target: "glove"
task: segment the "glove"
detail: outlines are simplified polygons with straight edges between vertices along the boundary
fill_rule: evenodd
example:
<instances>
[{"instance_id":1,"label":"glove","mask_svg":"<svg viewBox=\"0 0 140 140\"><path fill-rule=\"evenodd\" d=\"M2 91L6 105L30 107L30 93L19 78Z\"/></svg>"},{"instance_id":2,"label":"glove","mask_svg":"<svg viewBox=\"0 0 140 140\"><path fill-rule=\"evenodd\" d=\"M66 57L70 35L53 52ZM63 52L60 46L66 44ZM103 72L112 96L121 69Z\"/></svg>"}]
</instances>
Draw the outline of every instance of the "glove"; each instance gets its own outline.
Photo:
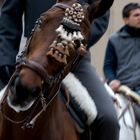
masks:
<instances>
[{"instance_id":1,"label":"glove","mask_svg":"<svg viewBox=\"0 0 140 140\"><path fill-rule=\"evenodd\" d=\"M11 65L3 65L5 66L0 66L0 80L6 85L11 77L15 70L15 67Z\"/></svg>"}]
</instances>

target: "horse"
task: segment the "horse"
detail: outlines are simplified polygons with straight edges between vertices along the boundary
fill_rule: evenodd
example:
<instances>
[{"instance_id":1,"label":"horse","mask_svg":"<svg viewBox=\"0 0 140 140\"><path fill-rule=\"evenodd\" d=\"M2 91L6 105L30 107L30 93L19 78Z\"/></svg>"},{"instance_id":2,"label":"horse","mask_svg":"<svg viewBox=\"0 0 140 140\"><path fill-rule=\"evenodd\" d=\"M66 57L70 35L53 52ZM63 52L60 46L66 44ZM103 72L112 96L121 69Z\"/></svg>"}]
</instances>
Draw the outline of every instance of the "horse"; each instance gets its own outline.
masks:
<instances>
[{"instance_id":1,"label":"horse","mask_svg":"<svg viewBox=\"0 0 140 140\"><path fill-rule=\"evenodd\" d=\"M0 140L23 140L27 139L28 140L32 139L37 140L77 140L81 139L81 138L74 121L70 115L67 109L67 105L69 104L69 97L66 93L66 102L62 101L59 93L62 81L75 66L86 52L86 43L88 39L88 36L90 29L91 22L96 18L102 15L105 11L109 9L111 5L104 4L104 0L98 0L94 2L90 5L83 3L79 3L75 0L57 0L56 4L52 6L49 10L41 14L40 18L37 21L27 42L23 52L20 57L18 57L16 65L16 69L7 86L1 91L0 112Z\"/></svg>"},{"instance_id":2,"label":"horse","mask_svg":"<svg viewBox=\"0 0 140 140\"><path fill-rule=\"evenodd\" d=\"M136 119L133 107L134 102L135 104L140 104L140 98L138 94L133 91L127 86L125 85L121 85L116 93L114 93L112 89L106 84L105 83L105 88L106 88L109 94L112 98L114 102L114 106L115 106L118 117L118 119L120 126L120 133L119 140L139 140L140 138L140 126L137 120Z\"/></svg>"}]
</instances>

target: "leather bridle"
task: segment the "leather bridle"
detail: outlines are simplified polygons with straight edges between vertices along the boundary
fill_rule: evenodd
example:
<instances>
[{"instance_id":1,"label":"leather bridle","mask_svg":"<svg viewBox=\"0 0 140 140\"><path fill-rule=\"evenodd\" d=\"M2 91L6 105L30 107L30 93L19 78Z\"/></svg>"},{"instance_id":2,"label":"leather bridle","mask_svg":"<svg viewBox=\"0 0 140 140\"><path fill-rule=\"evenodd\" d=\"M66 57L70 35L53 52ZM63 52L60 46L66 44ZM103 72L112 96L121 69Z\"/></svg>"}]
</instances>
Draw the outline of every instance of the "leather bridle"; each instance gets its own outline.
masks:
<instances>
[{"instance_id":1,"label":"leather bridle","mask_svg":"<svg viewBox=\"0 0 140 140\"><path fill-rule=\"evenodd\" d=\"M23 50L22 55L19 56L17 61L16 70L9 82L7 88L7 89L5 92L5 94L1 102L0 103L2 109L2 105L5 100L5 99L8 94L8 88L11 83L15 78L18 74L19 71L24 67L26 67L32 70L38 74L43 80L43 84L51 86L53 84L54 86L58 85L59 82L68 74L68 70L73 68L76 64L79 58L80 60L81 56L78 51L78 47L75 49L77 49L77 53L76 57L74 57L72 61L71 61L65 66L63 70L56 75L54 76L50 76L46 70L42 65L37 62L33 60L29 60L26 58L26 54L29 46L32 39L32 36L37 27L38 27L42 24L42 20L39 18L36 23L34 29L33 29L30 37L27 42L24 51ZM28 117L18 122L19 121L15 121L10 118L3 112L2 113L5 118L13 123L19 124L20 123L26 123L22 126L25 127L32 127L37 118L39 117L42 112L46 110L46 109L56 96L57 96L59 89L58 89L56 93L51 97L50 97L48 102L43 104L42 102L42 105L43 107L39 113L38 113L31 119L32 114L31 112L30 117ZM65 9L70 7L71 6L61 3L56 3L53 7L53 8L56 7L66 10ZM42 87L41 96L41 100L43 100L43 91L45 91L46 90L42 88L45 86ZM52 89L51 93L53 91ZM76 47L76 44L75 45Z\"/></svg>"},{"instance_id":2,"label":"leather bridle","mask_svg":"<svg viewBox=\"0 0 140 140\"><path fill-rule=\"evenodd\" d=\"M28 60L25 56L25 55L27 52L29 46L32 39L32 36L35 31L37 28L38 27L42 24L43 21L41 19L40 17L36 22L34 28L32 30L29 40L28 40L26 45L22 53L22 55L19 55L18 58L16 68L18 72L20 68L21 70L21 67L26 67L34 71L42 78L44 82L50 85L53 85L51 84L55 81L58 81L58 76L54 77L53 76L49 76L49 75L43 66L41 65L37 62L33 60ZM65 9L70 7L69 5L61 3L56 3L56 4L52 6L52 8L57 7L61 8L61 9L65 10Z\"/></svg>"},{"instance_id":3,"label":"leather bridle","mask_svg":"<svg viewBox=\"0 0 140 140\"><path fill-rule=\"evenodd\" d=\"M46 70L42 65L37 62L33 60L28 60L25 56L25 55L27 52L29 46L32 39L32 36L37 27L39 27L42 23L43 21L39 18L36 23L33 30L32 31L31 35L25 47L24 51L23 51L21 56L19 56L19 58L17 62L16 69L17 67L17 71L19 71L22 67L26 67L36 72L43 80L43 82L41 83L48 84L51 86L54 83L59 82L62 78L63 80L63 76L67 74L65 74L65 69L67 69L69 66L71 69L77 64L75 64L79 58L80 55L77 50L77 54L75 58L73 58L73 60L68 64L64 68L64 70L63 70L56 75L54 76L50 76ZM52 8L57 7L62 9L65 10L68 8L72 7L68 5L63 3L56 3L56 4L52 6ZM76 47L76 44L75 45Z\"/></svg>"}]
</instances>

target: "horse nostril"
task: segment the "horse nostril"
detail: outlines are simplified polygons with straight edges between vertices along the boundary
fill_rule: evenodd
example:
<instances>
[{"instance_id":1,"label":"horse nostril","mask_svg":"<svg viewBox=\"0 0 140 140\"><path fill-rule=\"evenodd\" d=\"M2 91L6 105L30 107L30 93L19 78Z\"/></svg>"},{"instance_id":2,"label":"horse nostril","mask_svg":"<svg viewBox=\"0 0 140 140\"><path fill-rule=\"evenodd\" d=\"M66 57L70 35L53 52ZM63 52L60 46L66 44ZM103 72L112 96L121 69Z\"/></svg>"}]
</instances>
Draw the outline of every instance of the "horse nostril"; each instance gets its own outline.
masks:
<instances>
[{"instance_id":1,"label":"horse nostril","mask_svg":"<svg viewBox=\"0 0 140 140\"><path fill-rule=\"evenodd\" d=\"M33 97L37 97L41 91L41 88L39 87L36 87L32 88L32 95Z\"/></svg>"}]
</instances>

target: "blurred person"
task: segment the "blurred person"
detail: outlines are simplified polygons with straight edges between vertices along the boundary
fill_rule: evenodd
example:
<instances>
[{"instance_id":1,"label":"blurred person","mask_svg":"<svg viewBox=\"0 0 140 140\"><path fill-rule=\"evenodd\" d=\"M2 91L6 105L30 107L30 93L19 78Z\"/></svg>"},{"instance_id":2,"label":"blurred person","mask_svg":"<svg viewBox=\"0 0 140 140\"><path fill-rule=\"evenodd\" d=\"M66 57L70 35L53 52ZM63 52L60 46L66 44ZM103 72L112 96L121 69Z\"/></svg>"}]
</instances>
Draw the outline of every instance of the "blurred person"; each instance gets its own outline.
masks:
<instances>
[{"instance_id":1,"label":"blurred person","mask_svg":"<svg viewBox=\"0 0 140 140\"><path fill-rule=\"evenodd\" d=\"M103 69L105 78L110 87L116 92L121 84L126 85L138 94L140 95L140 61L139 63L140 57L140 3L129 3L124 7L122 11L122 15L124 23L124 26L122 27L116 32L111 35L108 41L105 56ZM135 114L136 112L136 117L140 123L140 108L139 106L135 104L134 106Z\"/></svg>"}]
</instances>

